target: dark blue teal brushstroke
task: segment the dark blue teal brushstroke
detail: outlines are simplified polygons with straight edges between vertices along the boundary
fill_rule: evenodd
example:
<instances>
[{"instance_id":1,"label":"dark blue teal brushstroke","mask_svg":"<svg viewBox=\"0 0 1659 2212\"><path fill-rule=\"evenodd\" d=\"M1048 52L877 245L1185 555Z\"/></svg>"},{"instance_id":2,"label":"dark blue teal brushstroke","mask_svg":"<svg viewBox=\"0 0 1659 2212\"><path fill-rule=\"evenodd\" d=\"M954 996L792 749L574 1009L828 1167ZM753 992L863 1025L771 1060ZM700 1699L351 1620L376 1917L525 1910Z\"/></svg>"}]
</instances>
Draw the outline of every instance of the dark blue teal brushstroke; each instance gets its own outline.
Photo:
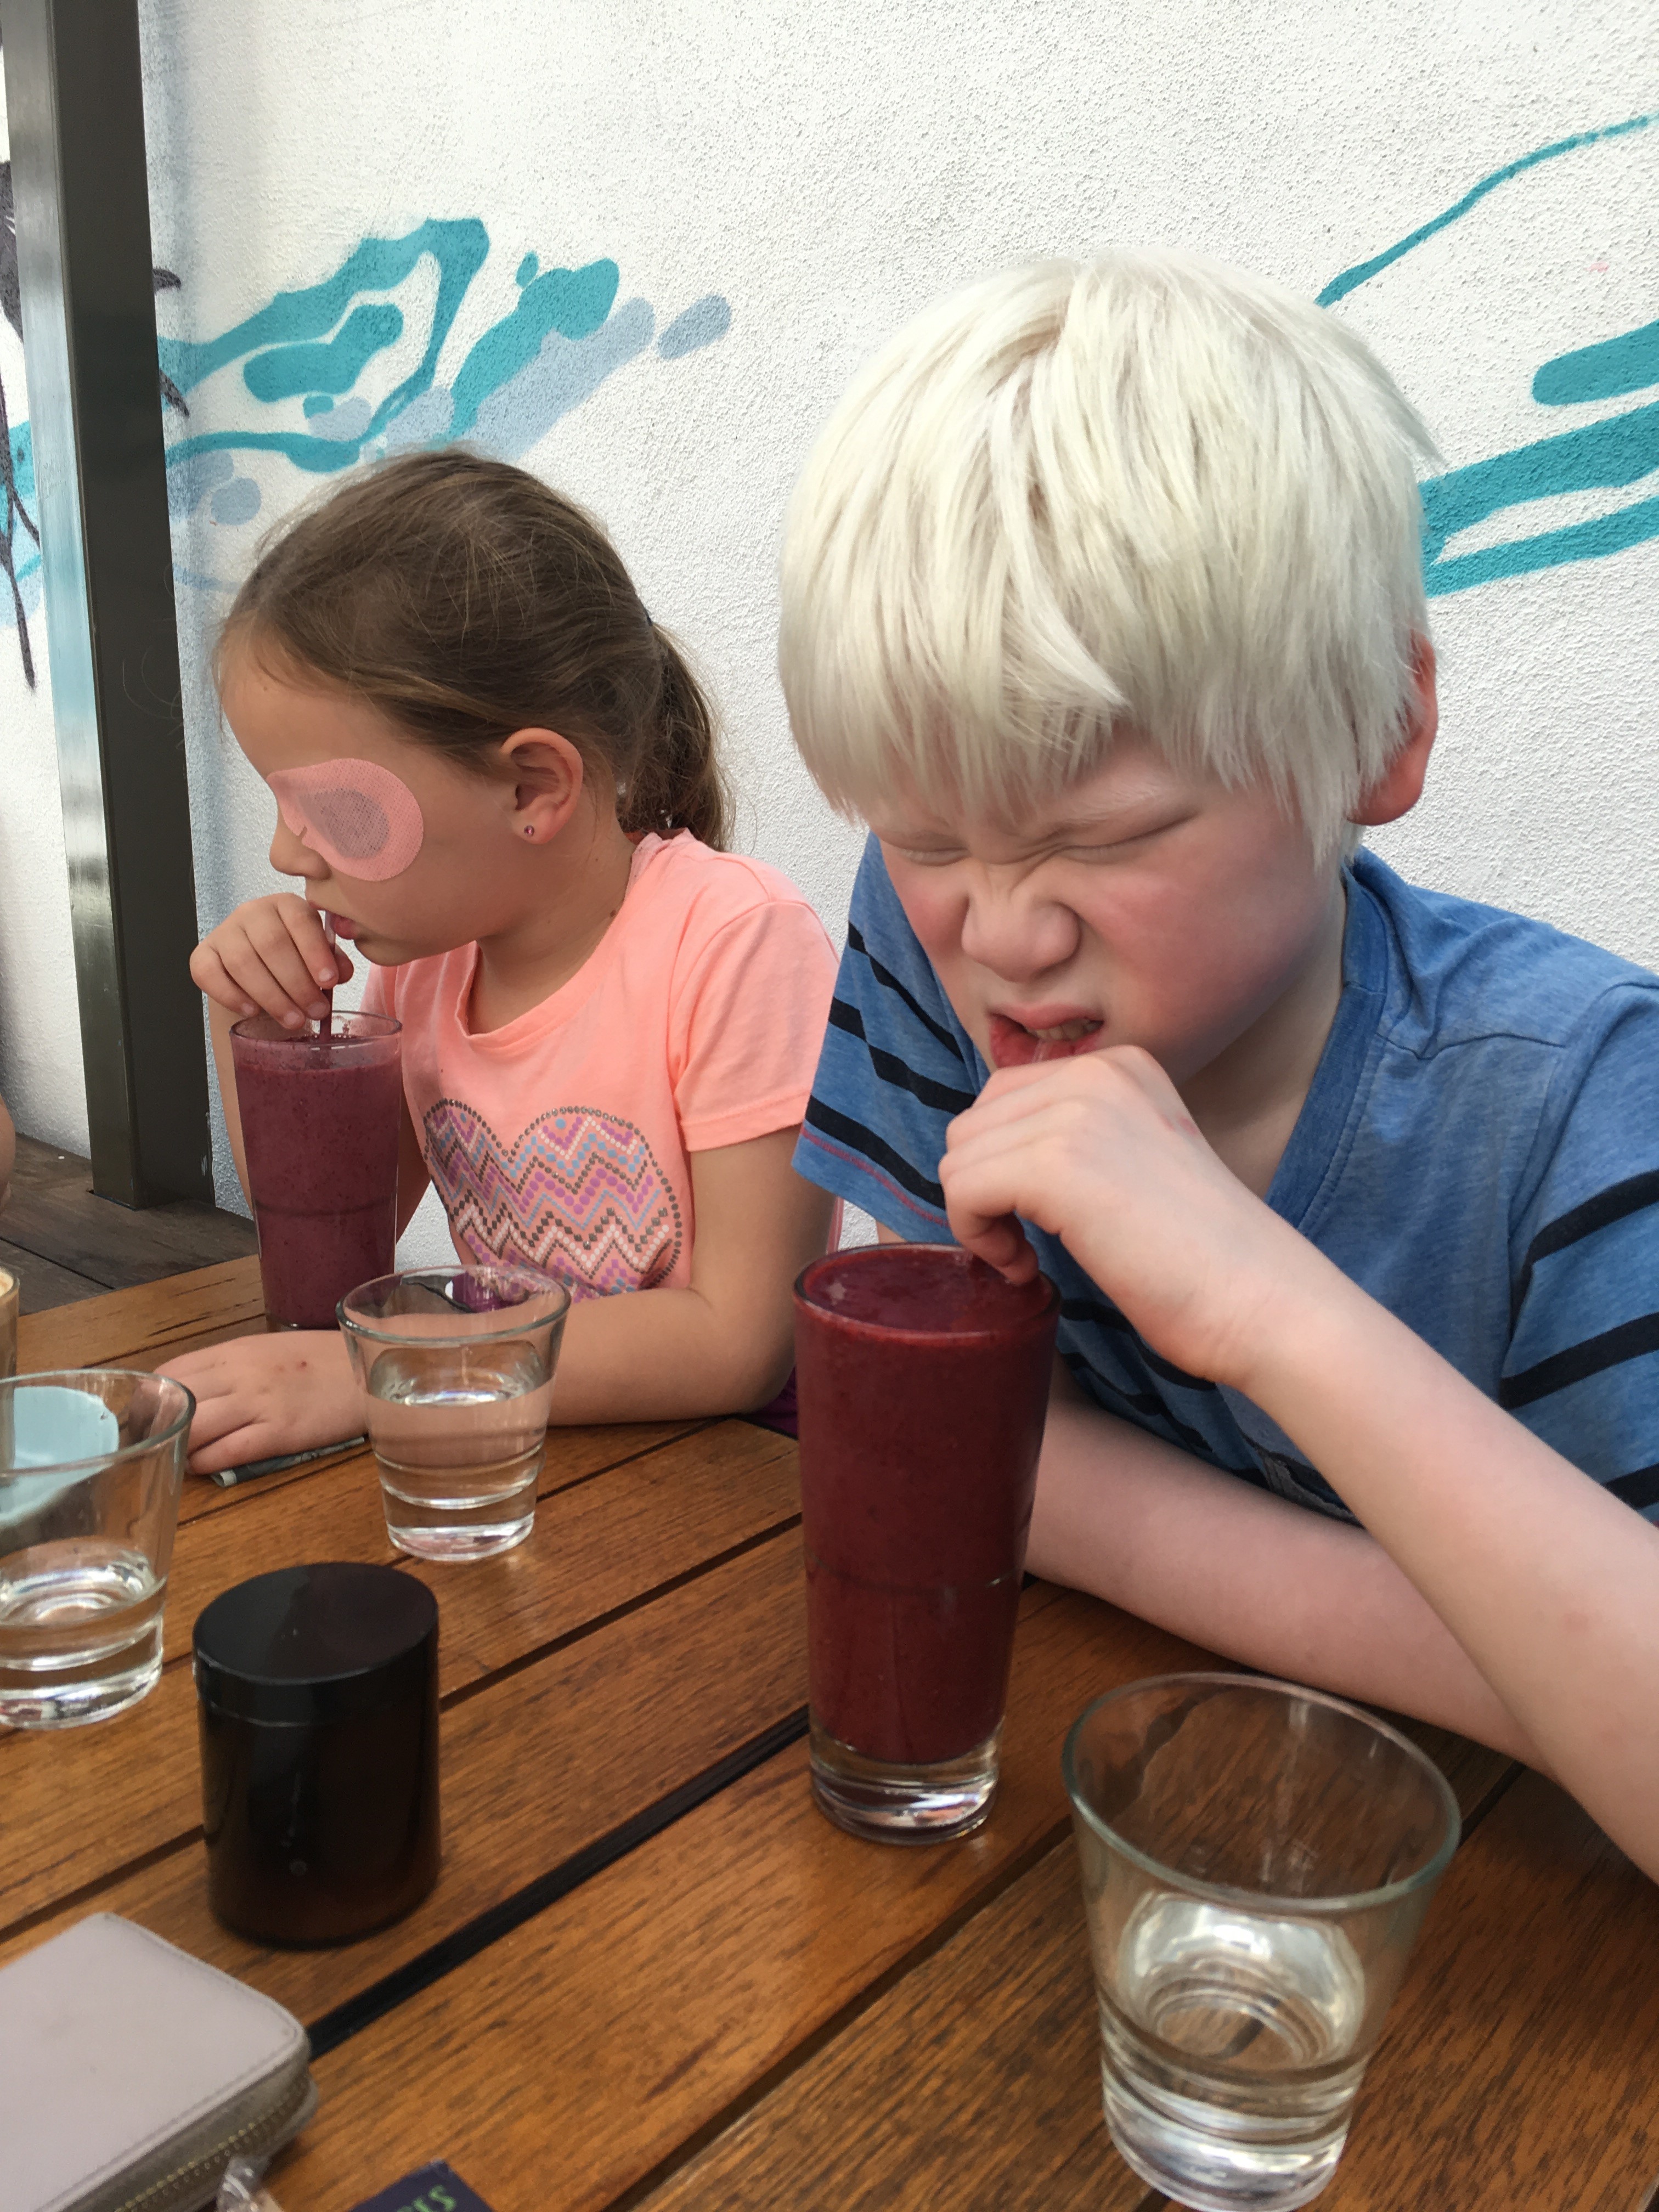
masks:
<instances>
[{"instance_id":1,"label":"dark blue teal brushstroke","mask_svg":"<svg viewBox=\"0 0 1659 2212\"><path fill-rule=\"evenodd\" d=\"M1532 385L1532 397L1542 404L1580 404L1621 396L1659 383L1659 321L1625 334L1556 357L1539 368Z\"/></svg>"},{"instance_id":2,"label":"dark blue teal brushstroke","mask_svg":"<svg viewBox=\"0 0 1659 2212\"><path fill-rule=\"evenodd\" d=\"M1659 114L1650 112L1598 130L1579 133L1529 153L1480 179L1455 204L1374 258L1340 273L1317 295L1316 305L1330 306L1395 262L1417 246L1462 216L1499 185L1547 161L1595 143L1615 138L1647 128L1659 119Z\"/></svg>"},{"instance_id":3,"label":"dark blue teal brushstroke","mask_svg":"<svg viewBox=\"0 0 1659 2212\"><path fill-rule=\"evenodd\" d=\"M553 269L524 283L514 310L482 335L462 362L453 383L453 409L447 434L457 440L469 433L484 401L536 359L546 337L556 331L570 341L585 338L599 329L609 314L619 285L619 270L616 263L605 258L577 270Z\"/></svg>"},{"instance_id":4,"label":"dark blue teal brushstroke","mask_svg":"<svg viewBox=\"0 0 1659 2212\"><path fill-rule=\"evenodd\" d=\"M1443 549L1454 535L1507 509L1561 494L1630 486L1659 468L1659 404L1527 445L1428 480L1422 486L1425 591L1436 597L1498 580L1619 552L1659 536L1659 498L1644 500L1614 513L1448 558ZM1577 404L1623 395L1659 381L1659 324L1651 325L1556 357L1538 370L1532 386L1534 399L1545 404ZM1317 295L1317 305L1331 306L1465 214L1497 186L1549 159L1648 128L1659 116L1648 112L1538 149L1485 177L1450 208L1370 259L1342 272Z\"/></svg>"},{"instance_id":5,"label":"dark blue teal brushstroke","mask_svg":"<svg viewBox=\"0 0 1659 2212\"><path fill-rule=\"evenodd\" d=\"M1441 595L1503 577L1620 552L1659 534L1659 498L1646 500L1608 514L1446 559L1442 550L1454 535L1504 509L1566 492L1627 487L1659 469L1659 402L1449 472L1422 486L1425 586L1430 597Z\"/></svg>"},{"instance_id":6,"label":"dark blue teal brushstroke","mask_svg":"<svg viewBox=\"0 0 1659 2212\"><path fill-rule=\"evenodd\" d=\"M431 385L441 350L464 298L489 252L488 234L481 220L469 218L453 221L429 220L399 240L364 240L329 279L306 289L277 295L268 306L213 341L161 340L161 366L181 392L187 392L223 365L267 346L290 347L327 337L360 291L387 291L405 280L424 254L438 262L439 283L428 343L416 370L381 401L359 441L326 440L296 432L214 432L178 441L168 447L167 465L175 466L195 453L223 449L281 451L298 466L319 473L349 466L362 445Z\"/></svg>"},{"instance_id":7,"label":"dark blue teal brushstroke","mask_svg":"<svg viewBox=\"0 0 1659 2212\"><path fill-rule=\"evenodd\" d=\"M355 307L336 337L327 341L277 346L254 355L244 368L244 380L255 397L270 404L309 392L331 396L349 391L374 354L394 343L404 331L402 311L390 302L374 302Z\"/></svg>"}]
</instances>

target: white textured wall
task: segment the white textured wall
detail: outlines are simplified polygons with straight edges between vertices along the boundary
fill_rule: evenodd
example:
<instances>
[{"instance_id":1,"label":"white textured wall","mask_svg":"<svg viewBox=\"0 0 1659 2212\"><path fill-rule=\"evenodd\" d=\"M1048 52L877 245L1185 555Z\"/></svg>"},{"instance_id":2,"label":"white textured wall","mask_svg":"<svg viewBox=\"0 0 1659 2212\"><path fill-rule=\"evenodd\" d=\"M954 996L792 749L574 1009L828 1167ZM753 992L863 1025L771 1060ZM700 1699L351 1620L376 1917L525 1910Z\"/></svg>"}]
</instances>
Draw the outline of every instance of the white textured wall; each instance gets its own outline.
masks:
<instances>
[{"instance_id":1,"label":"white textured wall","mask_svg":"<svg viewBox=\"0 0 1659 2212\"><path fill-rule=\"evenodd\" d=\"M1385 0L1364 9L1341 0L883 0L879 6L643 0L409 0L402 6L149 0L143 17L156 258L182 279L157 307L164 339L210 340L286 292L327 279L365 237L395 238L429 218L481 219L489 243L441 356L436 385L451 386L471 344L514 305L519 265L619 264L616 307L591 337L561 337L483 407L471 434L543 472L606 517L655 615L681 630L713 676L731 727L746 843L792 872L838 928L859 840L822 807L793 758L773 669L774 567L781 506L806 445L851 372L894 326L939 291L1014 258L1151 240L1195 246L1316 293L1527 155L1659 107L1648 11L1586 0ZM1377 838L1388 858L1431 882L1514 905L1659 963L1659 914L1649 890L1658 752L1659 540L1486 582L1435 599L1444 678L1443 752L1419 816ZM1659 125L1532 163L1340 301L1426 415L1454 470L1654 401L1659 390L1549 406L1531 395L1540 364L1649 323L1659 310ZM204 672L211 626L266 524L318 483L280 453L240 450L180 468L177 552L203 921L265 887L270 800L221 738ZM33 1036L64 990L65 911L33 783L21 799L10 769L0 794L0 852L31 883L0 890L0 1067L19 1078L13 1025ZM1510 502L1451 544L1449 557L1629 508L1659 493L1659 475L1643 485L1555 491L1528 510ZM194 386L168 437L327 426L250 392L239 356ZM430 262L392 289L405 332L336 403L335 424L350 430L420 355L436 290ZM28 1063L29 1115L75 1126L76 1064L60 1042ZM0 639L0 718L37 783L44 724L21 700ZM428 395L388 438L441 434L448 401ZM36 916L27 957L11 944L20 902ZM0 331L8 393L18 366Z\"/></svg>"}]
</instances>

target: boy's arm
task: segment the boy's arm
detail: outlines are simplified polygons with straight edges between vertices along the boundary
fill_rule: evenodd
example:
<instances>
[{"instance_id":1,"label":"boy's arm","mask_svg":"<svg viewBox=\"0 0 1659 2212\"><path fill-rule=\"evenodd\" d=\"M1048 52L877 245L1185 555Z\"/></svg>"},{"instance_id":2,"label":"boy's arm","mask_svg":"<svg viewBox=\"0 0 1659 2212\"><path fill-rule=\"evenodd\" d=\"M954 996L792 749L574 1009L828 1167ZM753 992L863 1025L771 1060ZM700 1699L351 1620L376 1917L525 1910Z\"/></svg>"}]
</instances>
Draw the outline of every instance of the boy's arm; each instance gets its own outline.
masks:
<instances>
[{"instance_id":1,"label":"boy's arm","mask_svg":"<svg viewBox=\"0 0 1659 2212\"><path fill-rule=\"evenodd\" d=\"M1536 1766L1547 1764L1443 1621L1381 1546L1366 1532L1262 1492L1095 1406L1060 1367L1050 1405L1027 1560L1032 1572L1085 1589L1250 1667L1415 1715L1494 1746Z\"/></svg>"},{"instance_id":2,"label":"boy's arm","mask_svg":"<svg viewBox=\"0 0 1659 2212\"><path fill-rule=\"evenodd\" d=\"M1285 1430L1339 1492L1492 1692L1492 1726L1479 1725L1474 1706L1425 1703L1386 1650L1412 1617L1387 1608L1387 1583L1339 1527L1299 1534L1256 1506L1202 1492L1203 1469L1162 1467L1192 1498L1191 1519L1218 1510L1254 1571L1200 1544L1194 1572L1210 1580L1171 1620L1202 1642L1290 1639L1286 1670L1468 1727L1543 1763L1648 1872L1659 1870L1659 1532L1503 1412L1226 1172L1199 1134L1168 1079L1144 1053L1121 1049L1001 1073L954 1127L941 1175L953 1227L963 1242L1018 1279L1036 1267L1016 1214L1055 1233L1161 1356L1246 1394ZM1053 1548L1090 1519L1093 1559L1118 1540L1108 1501L1088 1495L1091 1456L1069 1407L1060 1413L1036 1565L1069 1575ZM1136 1611L1169 1600L1182 1569L1159 1507L1126 1480L1125 1561L1111 1571ZM1296 1547L1304 1590L1270 1566L1285 1545ZM1451 1680L1423 1641L1428 1681Z\"/></svg>"}]
</instances>

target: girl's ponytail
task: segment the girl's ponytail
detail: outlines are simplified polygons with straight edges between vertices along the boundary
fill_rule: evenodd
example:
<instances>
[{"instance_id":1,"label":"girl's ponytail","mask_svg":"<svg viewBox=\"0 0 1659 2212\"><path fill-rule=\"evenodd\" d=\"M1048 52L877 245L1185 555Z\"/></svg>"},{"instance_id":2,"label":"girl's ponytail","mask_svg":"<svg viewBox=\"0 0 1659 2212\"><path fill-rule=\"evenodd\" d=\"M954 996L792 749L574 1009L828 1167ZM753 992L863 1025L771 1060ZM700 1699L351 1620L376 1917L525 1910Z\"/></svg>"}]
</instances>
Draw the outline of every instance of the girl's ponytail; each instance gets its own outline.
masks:
<instances>
[{"instance_id":1,"label":"girl's ponytail","mask_svg":"<svg viewBox=\"0 0 1659 2212\"><path fill-rule=\"evenodd\" d=\"M661 664L661 708L656 738L642 747L622 810L623 828L632 832L685 829L714 850L725 850L731 830L731 798L718 754L716 723L710 706L673 638L659 626L652 626Z\"/></svg>"}]
</instances>

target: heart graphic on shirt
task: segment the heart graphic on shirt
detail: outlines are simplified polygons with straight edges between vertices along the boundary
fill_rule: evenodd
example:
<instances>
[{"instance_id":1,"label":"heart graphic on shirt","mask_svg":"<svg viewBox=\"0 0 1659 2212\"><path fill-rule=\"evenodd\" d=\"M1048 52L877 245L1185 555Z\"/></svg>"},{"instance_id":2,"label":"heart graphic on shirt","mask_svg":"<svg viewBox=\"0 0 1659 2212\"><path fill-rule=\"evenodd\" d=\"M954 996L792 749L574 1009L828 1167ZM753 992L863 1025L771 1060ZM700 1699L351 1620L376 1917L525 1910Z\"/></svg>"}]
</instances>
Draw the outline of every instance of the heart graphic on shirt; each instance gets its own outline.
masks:
<instances>
[{"instance_id":1,"label":"heart graphic on shirt","mask_svg":"<svg viewBox=\"0 0 1659 2212\"><path fill-rule=\"evenodd\" d=\"M473 1109L457 1100L440 1099L424 1116L426 1161L459 1245L479 1255L528 1266L559 1279L577 1298L653 1286L671 1274L682 1249L682 1225L678 1200L644 1136L633 1124L595 1109L565 1106L541 1115L508 1146Z\"/></svg>"}]
</instances>

